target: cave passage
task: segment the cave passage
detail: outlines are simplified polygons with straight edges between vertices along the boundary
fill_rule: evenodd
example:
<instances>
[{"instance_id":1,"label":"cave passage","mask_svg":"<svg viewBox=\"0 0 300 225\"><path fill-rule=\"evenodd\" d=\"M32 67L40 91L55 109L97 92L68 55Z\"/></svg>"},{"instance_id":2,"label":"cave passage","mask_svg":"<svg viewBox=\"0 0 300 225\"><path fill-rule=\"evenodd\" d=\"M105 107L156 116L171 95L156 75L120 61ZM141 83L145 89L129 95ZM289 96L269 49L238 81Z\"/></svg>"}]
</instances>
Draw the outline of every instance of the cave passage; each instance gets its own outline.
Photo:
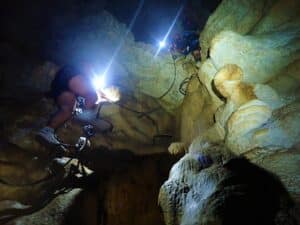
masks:
<instances>
[{"instance_id":1,"label":"cave passage","mask_svg":"<svg viewBox=\"0 0 300 225\"><path fill-rule=\"evenodd\" d=\"M12 0L1 3L0 18L0 224L11 225L154 225L191 225L226 224L294 225L299 224L300 181L299 176L300 155L299 151L300 123L300 41L300 0L201 0L130 0L126 1L112 0L24 1Z\"/></svg>"}]
</instances>

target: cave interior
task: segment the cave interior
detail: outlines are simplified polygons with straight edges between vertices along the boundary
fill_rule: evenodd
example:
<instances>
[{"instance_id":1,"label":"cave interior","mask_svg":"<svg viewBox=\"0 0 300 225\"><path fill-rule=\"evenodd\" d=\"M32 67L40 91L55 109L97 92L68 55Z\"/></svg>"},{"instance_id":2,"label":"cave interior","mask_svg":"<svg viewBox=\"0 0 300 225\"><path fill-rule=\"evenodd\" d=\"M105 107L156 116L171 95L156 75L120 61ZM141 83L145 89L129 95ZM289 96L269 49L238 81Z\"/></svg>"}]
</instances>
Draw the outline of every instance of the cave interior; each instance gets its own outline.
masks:
<instances>
[{"instance_id":1,"label":"cave interior","mask_svg":"<svg viewBox=\"0 0 300 225\"><path fill-rule=\"evenodd\" d=\"M33 1L12 0L1 2L0 14L0 224L13 225L257 225L297 225L300 221L300 0L292 0L97 0ZM53 82L64 68L75 68L65 90L73 95L67 118L53 129L59 144L46 143L37 138L41 128L50 126L67 104L61 93L53 98ZM93 93L97 93L97 109L93 118L79 119L89 109L88 104ZM85 85L86 80L90 88L86 93L74 90ZM78 86L72 84L75 76L79 79Z\"/></svg>"}]
</instances>

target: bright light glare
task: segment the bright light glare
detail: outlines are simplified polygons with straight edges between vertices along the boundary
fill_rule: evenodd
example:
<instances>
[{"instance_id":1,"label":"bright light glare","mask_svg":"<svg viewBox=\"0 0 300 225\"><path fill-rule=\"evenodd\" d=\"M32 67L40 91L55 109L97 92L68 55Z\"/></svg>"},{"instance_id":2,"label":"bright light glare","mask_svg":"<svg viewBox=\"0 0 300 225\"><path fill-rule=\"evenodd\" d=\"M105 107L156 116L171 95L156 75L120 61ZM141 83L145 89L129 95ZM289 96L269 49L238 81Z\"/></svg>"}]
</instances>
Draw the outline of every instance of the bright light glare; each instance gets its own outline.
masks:
<instances>
[{"instance_id":1,"label":"bright light glare","mask_svg":"<svg viewBox=\"0 0 300 225\"><path fill-rule=\"evenodd\" d=\"M99 90L97 91L98 99L96 103L97 104L101 102L116 102L120 100L120 92L118 88L113 86L105 88L101 90Z\"/></svg>"},{"instance_id":2,"label":"bright light glare","mask_svg":"<svg viewBox=\"0 0 300 225\"><path fill-rule=\"evenodd\" d=\"M120 100L120 92L118 88L113 86L103 89L103 92L105 96L108 100L112 102L116 102Z\"/></svg>"},{"instance_id":3,"label":"bright light glare","mask_svg":"<svg viewBox=\"0 0 300 225\"><path fill-rule=\"evenodd\" d=\"M185 1L184 1L177 12L177 13L172 23L164 37L164 38L160 43L166 43L166 41L168 38L168 37L170 34L174 26L177 21L177 20L181 13L184 7L184 5ZM156 52L154 56L155 57L157 57L161 50L164 46L162 48L161 44L159 44L159 47Z\"/></svg>"},{"instance_id":4,"label":"bright light glare","mask_svg":"<svg viewBox=\"0 0 300 225\"><path fill-rule=\"evenodd\" d=\"M136 10L134 15L125 33L123 38L121 38L121 40L119 44L117 46L105 70L104 74L107 74L113 64L114 61L123 45L127 39L126 38L132 29L138 16L139 15L142 8L144 4L145 0L140 0L138 7Z\"/></svg>"},{"instance_id":5,"label":"bright light glare","mask_svg":"<svg viewBox=\"0 0 300 225\"><path fill-rule=\"evenodd\" d=\"M160 41L159 44L160 48L164 48L166 46L166 42L164 41Z\"/></svg>"},{"instance_id":6,"label":"bright light glare","mask_svg":"<svg viewBox=\"0 0 300 225\"><path fill-rule=\"evenodd\" d=\"M93 85L96 90L99 90L104 88L105 86L105 75L95 75L92 80Z\"/></svg>"}]
</instances>

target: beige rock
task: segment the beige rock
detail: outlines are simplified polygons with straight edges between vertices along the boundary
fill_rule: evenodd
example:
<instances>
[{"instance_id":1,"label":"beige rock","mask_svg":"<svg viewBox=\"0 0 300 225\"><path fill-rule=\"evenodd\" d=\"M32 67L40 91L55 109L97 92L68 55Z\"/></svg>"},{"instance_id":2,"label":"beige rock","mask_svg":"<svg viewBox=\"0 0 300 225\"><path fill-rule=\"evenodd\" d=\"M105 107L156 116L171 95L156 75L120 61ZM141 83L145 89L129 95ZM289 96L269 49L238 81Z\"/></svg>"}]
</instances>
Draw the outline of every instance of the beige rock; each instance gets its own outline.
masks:
<instances>
[{"instance_id":1,"label":"beige rock","mask_svg":"<svg viewBox=\"0 0 300 225\"><path fill-rule=\"evenodd\" d=\"M189 72L183 69L183 65L186 63L186 59L179 59L175 61L172 58L171 54L164 52L154 58L155 50L152 46L140 43L136 43L131 39L121 50L121 56L119 60L127 73L131 74L130 80L134 79L134 92L140 92L158 99L163 107L172 113L182 102L183 96L178 91L181 82L190 75Z\"/></svg>"},{"instance_id":2,"label":"beige rock","mask_svg":"<svg viewBox=\"0 0 300 225\"><path fill-rule=\"evenodd\" d=\"M199 69L198 76L200 80L205 86L209 93L211 97L211 100L215 106L216 109L223 104L225 103L217 96L212 84L214 78L217 72L218 72L217 69L213 64L213 63L211 59L206 59L208 60L204 60Z\"/></svg>"},{"instance_id":3,"label":"beige rock","mask_svg":"<svg viewBox=\"0 0 300 225\"><path fill-rule=\"evenodd\" d=\"M201 64L199 69L199 73L194 74L190 80L187 86L187 93L181 106L180 117L179 119L180 123L180 130L179 137L181 141L188 145L192 142L192 140L200 135L203 135L214 123L214 113L220 105L224 104L218 97L214 91L212 85L212 81L216 71L210 61L206 60L203 64Z\"/></svg>"},{"instance_id":4,"label":"beige rock","mask_svg":"<svg viewBox=\"0 0 300 225\"><path fill-rule=\"evenodd\" d=\"M130 97L124 94L121 104L122 106L111 104L105 104L101 109L100 113L101 117L113 123L114 128L113 132L106 135L103 135L98 133L91 139L93 148L103 145L109 148L118 149L129 149L137 153L144 153L165 152L174 135L174 117L158 104L156 100L144 94L137 94ZM15 110L14 105L5 107L0 110L4 113L10 112L5 129L3 133L6 139L24 149L39 153L43 151L47 152L49 149L37 142L35 136L39 129L45 125L52 112L55 112L56 108L51 100L42 98L44 99L32 100L30 107L22 107L20 104ZM83 135L81 125L74 120L71 120L62 127L57 130L57 134L62 141L66 143L76 143L79 137ZM148 114L138 113L136 112L148 112ZM27 100L30 101L29 95ZM166 135L161 137L158 135Z\"/></svg>"},{"instance_id":5,"label":"beige rock","mask_svg":"<svg viewBox=\"0 0 300 225\"><path fill-rule=\"evenodd\" d=\"M299 138L300 134L300 102L298 101L275 110L272 114L272 116L268 122L263 126L262 130L257 130L254 134L253 139L254 143L255 143L261 147L267 147L273 149L290 148L300 142Z\"/></svg>"},{"instance_id":6,"label":"beige rock","mask_svg":"<svg viewBox=\"0 0 300 225\"><path fill-rule=\"evenodd\" d=\"M221 3L213 14L209 18L207 22L203 31L202 31L200 36L202 52L202 58L206 58L208 56L208 52L211 45L211 41L216 35L222 31L227 30L231 30L238 33L242 34L246 34L254 28L257 23L264 15L264 14L269 8L273 1L241 0L226 0Z\"/></svg>"},{"instance_id":7,"label":"beige rock","mask_svg":"<svg viewBox=\"0 0 300 225\"><path fill-rule=\"evenodd\" d=\"M191 92L188 91L183 103L182 102L180 118L181 116L180 131L180 137L183 142L189 145L193 139L201 133L202 133L211 126L214 124L213 118L213 114L215 110L214 104L210 101L211 97L205 86L199 82L198 78L195 78L191 80L190 84L197 83L198 88Z\"/></svg>"},{"instance_id":8,"label":"beige rock","mask_svg":"<svg viewBox=\"0 0 300 225\"><path fill-rule=\"evenodd\" d=\"M223 143L223 142L225 138L225 130L217 121L213 126L208 129L202 134L201 133L198 137L194 138L193 142L190 145L188 149L188 152L191 153L199 153L199 149L207 149L207 146L210 146L210 143Z\"/></svg>"},{"instance_id":9,"label":"beige rock","mask_svg":"<svg viewBox=\"0 0 300 225\"><path fill-rule=\"evenodd\" d=\"M28 225L50 225L48 224L55 225L67 225L66 221L67 221L66 217L67 217L72 213L72 209L75 208L78 203L78 198L82 190L78 189L74 189L67 193L59 196L52 201L45 207L40 210L29 215L23 216L14 220L9 222L10 225L23 225L21 224ZM83 204L81 209L84 209Z\"/></svg>"},{"instance_id":10,"label":"beige rock","mask_svg":"<svg viewBox=\"0 0 300 225\"><path fill-rule=\"evenodd\" d=\"M216 88L223 96L229 100L233 101L237 106L245 103L256 98L255 93L254 95L253 87L242 82L243 77L242 72L242 71L237 65L233 65L229 64L219 70L214 79L214 84Z\"/></svg>"},{"instance_id":11,"label":"beige rock","mask_svg":"<svg viewBox=\"0 0 300 225\"><path fill-rule=\"evenodd\" d=\"M300 84L300 59L298 59L291 63L280 71L277 76L276 76L268 82L268 85L274 89L282 100L286 103L288 103L296 99L299 95L300 91L299 92Z\"/></svg>"},{"instance_id":12,"label":"beige rock","mask_svg":"<svg viewBox=\"0 0 300 225\"><path fill-rule=\"evenodd\" d=\"M175 154L173 155L177 154L182 153L187 151L187 149L186 145L182 142L173 142L168 148L168 150L170 154Z\"/></svg>"},{"instance_id":13,"label":"beige rock","mask_svg":"<svg viewBox=\"0 0 300 225\"><path fill-rule=\"evenodd\" d=\"M266 103L270 106L272 110L279 108L284 105L284 101L283 101L275 90L268 85L258 84L257 83L254 87L254 92L258 99Z\"/></svg>"},{"instance_id":14,"label":"beige rock","mask_svg":"<svg viewBox=\"0 0 300 225\"><path fill-rule=\"evenodd\" d=\"M277 1L273 1L273 3L265 16L260 20L258 24L256 24L254 28L251 32L251 34L261 34L269 32L275 32L279 30L288 28L294 26L296 26L300 24L300 2L297 0L281 0Z\"/></svg>"},{"instance_id":15,"label":"beige rock","mask_svg":"<svg viewBox=\"0 0 300 225\"><path fill-rule=\"evenodd\" d=\"M226 138L226 144L234 153L239 154L243 153L246 151L256 147L253 141L253 133L265 123L271 116L272 112L268 105L261 101L257 100L252 100L238 108L237 111L232 114L228 121L227 128L228 128Z\"/></svg>"},{"instance_id":16,"label":"beige rock","mask_svg":"<svg viewBox=\"0 0 300 225\"><path fill-rule=\"evenodd\" d=\"M205 185L201 187L197 186L202 181L200 176L195 176L197 169L195 162L195 156L200 153L209 154L211 150L203 151L198 149L209 149L207 142L224 143L232 152L238 155L247 155L255 163L279 175L288 190L299 203L299 162L298 151L294 151L295 146L299 146L300 128L300 110L299 106L300 92L300 67L299 56L300 44L299 39L300 29L300 2L296 0L261 0L246 1L232 0L224 0L209 19L200 36L200 42L203 62L199 66L198 78L205 87L214 106L208 115L203 112L197 116L210 120L212 113L214 117L213 123L197 134L195 127L203 125L199 120L193 120L194 125L189 118L195 114L181 113L181 136L184 143L176 143L169 147L173 153L182 152L184 148L180 145L191 143L187 154L177 164L187 162L187 166L174 165L171 171L169 180L162 186L160 195L161 205L164 209L165 223L170 224L218 224L217 215L212 213L213 220L205 220L208 214L204 214L193 220L197 215L202 213L200 208L205 205L205 212L208 212L208 206L201 202L202 191L207 189ZM199 109L198 104L204 108L203 99L199 94L198 103L193 98L194 106ZM196 197L197 191L187 194L192 188L194 181L200 194ZM276 224L288 224L280 218L276 220ZM188 102L189 94L184 99L183 105ZM182 125L187 121L187 125ZM212 190L212 186L207 190Z\"/></svg>"},{"instance_id":17,"label":"beige rock","mask_svg":"<svg viewBox=\"0 0 300 225\"><path fill-rule=\"evenodd\" d=\"M9 143L1 142L0 145L0 181L1 179L0 188L0 221L5 220L5 215L7 218L36 210L43 206L51 199L56 187L62 182L64 174L64 170L62 166L57 164L41 154L37 155L32 154L17 146Z\"/></svg>"},{"instance_id":18,"label":"beige rock","mask_svg":"<svg viewBox=\"0 0 300 225\"><path fill-rule=\"evenodd\" d=\"M263 83L268 81L273 77L277 75L280 71L299 57L299 53L298 53L300 46L296 41L298 37L297 32L285 32L273 33L256 36L245 36L229 31L220 32L212 41L211 46L211 57L215 66L219 69L228 64L236 64L243 70L243 81L247 83Z\"/></svg>"},{"instance_id":19,"label":"beige rock","mask_svg":"<svg viewBox=\"0 0 300 225\"><path fill-rule=\"evenodd\" d=\"M293 216L289 213L292 209L291 199L281 183L277 178L268 172L252 164L245 159L235 156L222 145L217 145L209 143L205 143L201 145L194 146L193 150L180 159L172 168L170 172L169 178L161 187L159 195L159 204L162 208L165 222L167 225L192 224L198 225L219 224L224 224L224 219L228 222L234 224L265 224L259 222L263 216L270 221L275 221L278 217L285 222L275 224L285 224L289 223L293 224ZM270 200L269 197L273 200L277 199L277 203L280 207L268 216L268 210L275 206ZM211 164L203 166L204 156L209 156L211 160ZM241 214L235 215L238 210L243 216ZM249 219L245 223L245 216ZM259 213L261 216L252 216ZM254 206L249 206L250 202ZM261 213L263 209L265 213Z\"/></svg>"},{"instance_id":20,"label":"beige rock","mask_svg":"<svg viewBox=\"0 0 300 225\"><path fill-rule=\"evenodd\" d=\"M229 100L227 103L219 107L217 111L215 113L215 119L217 123L218 123L225 129L227 125L227 122L232 113L239 107L234 103L235 102Z\"/></svg>"},{"instance_id":21,"label":"beige rock","mask_svg":"<svg viewBox=\"0 0 300 225\"><path fill-rule=\"evenodd\" d=\"M299 195L300 191L299 189L300 187L300 179L299 175L300 167L300 158L299 147L298 149L294 148L294 149L285 150L281 151L278 151L272 154L270 154L257 161L256 161L255 157L253 160L254 162L272 172L278 175L290 193L294 195Z\"/></svg>"}]
</instances>

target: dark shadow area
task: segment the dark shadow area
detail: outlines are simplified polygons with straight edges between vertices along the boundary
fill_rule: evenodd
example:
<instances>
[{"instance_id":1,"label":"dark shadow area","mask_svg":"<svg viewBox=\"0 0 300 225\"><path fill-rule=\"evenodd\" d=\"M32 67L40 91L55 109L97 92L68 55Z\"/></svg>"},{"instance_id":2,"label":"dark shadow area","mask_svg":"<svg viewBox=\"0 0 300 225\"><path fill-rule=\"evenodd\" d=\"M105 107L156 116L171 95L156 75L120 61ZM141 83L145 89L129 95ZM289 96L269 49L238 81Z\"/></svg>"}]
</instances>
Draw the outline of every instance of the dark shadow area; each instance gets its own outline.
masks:
<instances>
[{"instance_id":1,"label":"dark shadow area","mask_svg":"<svg viewBox=\"0 0 300 225\"><path fill-rule=\"evenodd\" d=\"M218 215L222 220L222 224L227 225L236 225L240 224L249 225L255 224L260 225L291 224L296 225L296 222L294 218L291 214L291 210L294 206L294 202L278 177L262 168L250 163L246 158L235 158L228 161L224 166L225 171L227 174L223 180L217 185L217 190L210 198L206 205L209 213L203 217Z\"/></svg>"},{"instance_id":2,"label":"dark shadow area","mask_svg":"<svg viewBox=\"0 0 300 225\"><path fill-rule=\"evenodd\" d=\"M114 151L102 149L100 150L93 150L94 153L88 153L89 156L85 155L84 158L89 162L90 168L96 171L91 175L73 180L73 185L84 189L84 191L77 196L70 211L66 214L65 223L74 225L85 224L104 224L108 225L121 224L141 225L164 224L161 212L157 204L157 198L160 186L167 179L170 168L179 158L178 156L174 157L167 154L159 154L144 156L137 156L126 150Z\"/></svg>"},{"instance_id":3,"label":"dark shadow area","mask_svg":"<svg viewBox=\"0 0 300 225\"><path fill-rule=\"evenodd\" d=\"M1 27L0 36L0 43L7 42L16 47L27 55L32 54L49 60L56 61L55 52L61 55L60 49L62 44L71 46L72 38L76 39L78 35L83 36L90 35L97 26L97 16L104 10L110 12L117 20L129 26L139 4L143 4L141 10L133 24L132 31L136 40L157 45L158 40L161 40L166 33L180 7L184 4L184 9L179 18L173 32L179 32L183 29L202 29L208 17L215 9L221 0L215 0L211 1L207 0L200 1L192 0L187 1L157 0L146 0L142 1L136 0L130 0L125 2L118 0L109 1L105 0L93 0L89 1L79 0L57 1L59 0L47 1L40 1L36 0L30 1L13 0L2 2L0 13L0 23Z\"/></svg>"}]
</instances>

